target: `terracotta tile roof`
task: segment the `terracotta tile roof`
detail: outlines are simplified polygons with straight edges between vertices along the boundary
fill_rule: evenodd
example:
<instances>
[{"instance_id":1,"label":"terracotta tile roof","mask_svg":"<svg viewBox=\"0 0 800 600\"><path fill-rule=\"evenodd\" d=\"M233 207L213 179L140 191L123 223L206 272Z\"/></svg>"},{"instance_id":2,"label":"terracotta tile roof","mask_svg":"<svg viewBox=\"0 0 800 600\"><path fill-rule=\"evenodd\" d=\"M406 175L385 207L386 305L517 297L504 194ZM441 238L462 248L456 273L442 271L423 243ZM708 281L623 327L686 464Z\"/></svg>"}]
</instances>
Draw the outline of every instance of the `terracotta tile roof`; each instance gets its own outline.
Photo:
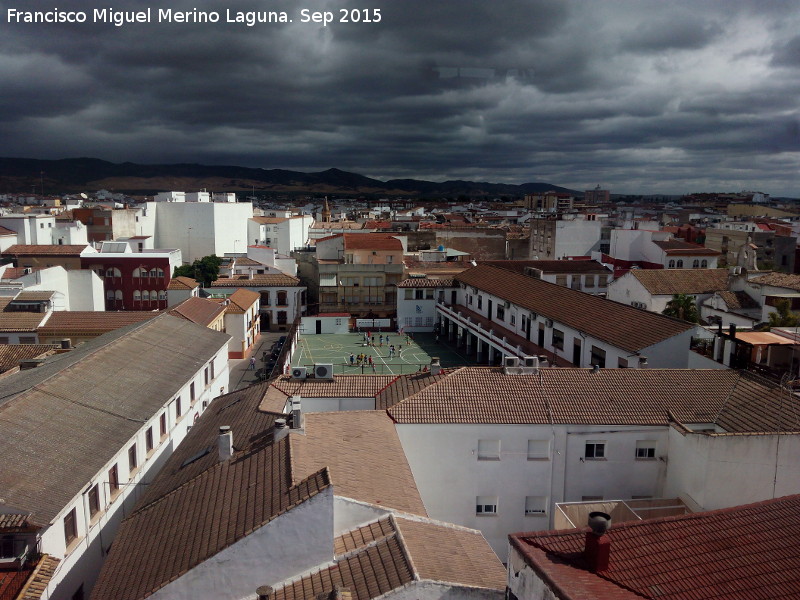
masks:
<instances>
[{"instance_id":1,"label":"terracotta tile roof","mask_svg":"<svg viewBox=\"0 0 800 600\"><path fill-rule=\"evenodd\" d=\"M169 290L191 290L199 287L199 283L195 280L191 278L183 276L179 276L177 277L171 278L167 288Z\"/></svg>"},{"instance_id":2,"label":"terracotta tile roof","mask_svg":"<svg viewBox=\"0 0 800 600\"><path fill-rule=\"evenodd\" d=\"M29 514L0 514L0 532L4 533L11 533L24 530L29 530L34 526L29 522L31 515Z\"/></svg>"},{"instance_id":3,"label":"terracotta tile roof","mask_svg":"<svg viewBox=\"0 0 800 600\"><path fill-rule=\"evenodd\" d=\"M349 553L384 537L392 535L396 532L393 518L386 517L357 528L351 530L339 536L334 539L334 554L337 556Z\"/></svg>"},{"instance_id":4,"label":"terracotta tile roof","mask_svg":"<svg viewBox=\"0 0 800 600\"><path fill-rule=\"evenodd\" d=\"M265 264L255 260L247 257L237 257L235 260L235 264L238 266L263 266Z\"/></svg>"},{"instance_id":5,"label":"terracotta tile roof","mask_svg":"<svg viewBox=\"0 0 800 600\"><path fill-rule=\"evenodd\" d=\"M4 440L3 457L4 465L0 472L0 486L6 506L31 512L36 523L50 523L85 484L97 475L141 427L142 422L156 414L211 357L227 347L229 336L162 313L153 319L123 328L92 340L69 352L51 356L39 367L3 378L3 396L0 400L0 437Z\"/></svg>"},{"instance_id":6,"label":"terracotta tile roof","mask_svg":"<svg viewBox=\"0 0 800 600\"><path fill-rule=\"evenodd\" d=\"M196 566L329 486L328 474L324 469L293 485L289 481L289 461L288 438L277 443L269 444L257 451L237 451L231 459L221 462L217 458L215 464L153 503L140 507L122 523L92 594L93 599L132 600L142 598L158 590Z\"/></svg>"},{"instance_id":7,"label":"terracotta tile roof","mask_svg":"<svg viewBox=\"0 0 800 600\"><path fill-rule=\"evenodd\" d=\"M40 600L43 596L45 591L51 580L60 561L60 560L50 555L43 555L33 574L16 600Z\"/></svg>"},{"instance_id":8,"label":"terracotta tile roof","mask_svg":"<svg viewBox=\"0 0 800 600\"><path fill-rule=\"evenodd\" d=\"M451 525L432 523L395 517L395 522L411 557L411 561L418 573L420 579L450 583L463 586L504 590L506 586L506 572L502 564L484 538L479 532Z\"/></svg>"},{"instance_id":9,"label":"terracotta tile roof","mask_svg":"<svg viewBox=\"0 0 800 600\"><path fill-rule=\"evenodd\" d=\"M341 318L344 317L349 318L351 317L350 313L337 313L333 312L335 313L320 313L315 316L320 317L337 317Z\"/></svg>"},{"instance_id":10,"label":"terracotta tile roof","mask_svg":"<svg viewBox=\"0 0 800 600\"><path fill-rule=\"evenodd\" d=\"M758 309L760 308L760 304L751 298L746 292L740 291L735 292L727 291L719 291L717 293L725 302L729 310L745 310Z\"/></svg>"},{"instance_id":11,"label":"terracotta tile roof","mask_svg":"<svg viewBox=\"0 0 800 600\"><path fill-rule=\"evenodd\" d=\"M290 434L292 462L292 476L295 481L328 466L336 495L420 515L427 515L393 422L384 411L346 411L338 412L311 413L304 415L305 435Z\"/></svg>"},{"instance_id":12,"label":"terracotta tile roof","mask_svg":"<svg viewBox=\"0 0 800 600\"><path fill-rule=\"evenodd\" d=\"M479 265L455 276L455 281L476 287L526 309L578 330L628 352L635 352L692 329L692 325L682 321L601 298L562 286L494 267Z\"/></svg>"},{"instance_id":13,"label":"terracotta tile roof","mask_svg":"<svg viewBox=\"0 0 800 600\"><path fill-rule=\"evenodd\" d=\"M30 269L30 273L43 270L37 267L28 268L20 267L16 267L8 266L2 273L2 279L7 280L13 280L23 276L26 274L26 270Z\"/></svg>"},{"instance_id":14,"label":"terracotta tile roof","mask_svg":"<svg viewBox=\"0 0 800 600\"><path fill-rule=\"evenodd\" d=\"M583 558L585 530L513 534L510 538L511 543L535 570L542 572L562 590L558 597L564 600L644 597L662 600L701 600L715 598L746 600L758 598L795 598L800 588L800 552L797 540L800 536L800 496L795 495L721 510L614 525L607 533L611 545L609 569L591 574ZM562 568L557 572L547 566L555 559L572 569ZM601 580L602 592L595 584ZM579 580L574 576L583 573Z\"/></svg>"},{"instance_id":15,"label":"terracotta tile roof","mask_svg":"<svg viewBox=\"0 0 800 600\"><path fill-rule=\"evenodd\" d=\"M384 410L396 404L402 400L417 393L432 384L442 380L451 370L443 369L439 375L434 375L429 372L425 373L417 373L406 375L402 375L397 377L377 394L376 399L376 409L380 410Z\"/></svg>"},{"instance_id":16,"label":"terracotta tile roof","mask_svg":"<svg viewBox=\"0 0 800 600\"><path fill-rule=\"evenodd\" d=\"M477 263L514 271L520 273L525 274L526 268L533 268L540 269L545 273L554 273L609 274L610 270L597 261L591 260L482 260Z\"/></svg>"},{"instance_id":17,"label":"terracotta tile roof","mask_svg":"<svg viewBox=\"0 0 800 600\"><path fill-rule=\"evenodd\" d=\"M33 302L50 300L56 293L55 291L22 291L12 300L15 301Z\"/></svg>"},{"instance_id":18,"label":"terracotta tile roof","mask_svg":"<svg viewBox=\"0 0 800 600\"><path fill-rule=\"evenodd\" d=\"M237 451L255 450L271 442L274 423L280 414L263 411L259 407L269 388L269 382L263 382L215 398L197 422L193 425L191 434L184 439L165 463L158 477L154 479L140 499L137 507L143 507L161 498L199 474L212 467L218 462L217 444L219 427L225 425L231 427L234 446ZM185 464L190 459L194 459L189 464Z\"/></svg>"},{"instance_id":19,"label":"terracotta tile roof","mask_svg":"<svg viewBox=\"0 0 800 600\"><path fill-rule=\"evenodd\" d=\"M787 399L777 386L743 372L731 370L671 369L602 369L596 374L590 369L566 368L542 368L539 375L505 375L502 369L483 367L463 367L387 410L397 423L452 423L633 425L667 426L672 419L685 423L716 423L726 431L734 433L755 432L800 431L800 406L798 397Z\"/></svg>"},{"instance_id":20,"label":"terracotta tile roof","mask_svg":"<svg viewBox=\"0 0 800 600\"><path fill-rule=\"evenodd\" d=\"M502 564L478 531L427 520L389 516L350 531L334 539L336 557L334 564L276 589L276 600L305 600L322 597L327 599L335 588L351 591L353 599L364 600L382 597L395 589L417 582L424 586L428 582L443 583L457 588L451 590L453 598L471 594L463 588L475 588L501 591L505 589L506 573Z\"/></svg>"},{"instance_id":21,"label":"terracotta tile roof","mask_svg":"<svg viewBox=\"0 0 800 600\"><path fill-rule=\"evenodd\" d=\"M427 277L425 278L409 278L404 280L397 285L398 288L428 288L453 287L453 277L445 278L437 278Z\"/></svg>"},{"instance_id":22,"label":"terracotta tile roof","mask_svg":"<svg viewBox=\"0 0 800 600\"><path fill-rule=\"evenodd\" d=\"M85 245L22 245L19 244L8 247L2 254L11 256L30 255L50 255L79 256L85 250L92 247Z\"/></svg>"},{"instance_id":23,"label":"terracotta tile roof","mask_svg":"<svg viewBox=\"0 0 800 600\"><path fill-rule=\"evenodd\" d=\"M206 299L197 297L191 297L174 306L167 311L171 315L180 317L201 325L207 327L216 320L219 316L225 312L225 307L215 302L210 301Z\"/></svg>"},{"instance_id":24,"label":"terracotta tile roof","mask_svg":"<svg viewBox=\"0 0 800 600\"><path fill-rule=\"evenodd\" d=\"M363 229L364 225L361 223L345 221L335 222L327 222L315 221L310 229L349 229L354 230L359 229Z\"/></svg>"},{"instance_id":25,"label":"terracotta tile roof","mask_svg":"<svg viewBox=\"0 0 800 600\"><path fill-rule=\"evenodd\" d=\"M635 269L628 272L638 281L653 295L700 294L711 293L728 288L728 272L724 269Z\"/></svg>"},{"instance_id":26,"label":"terracotta tile roof","mask_svg":"<svg viewBox=\"0 0 800 600\"><path fill-rule=\"evenodd\" d=\"M395 589L410 583L414 580L412 567L397 536L393 535L382 539L353 553L339 558L334 565L315 572L275 590L275 600L312 600L319 594L329 593L337 586L348 589L356 600L368 600L381 597Z\"/></svg>"},{"instance_id":27,"label":"terracotta tile roof","mask_svg":"<svg viewBox=\"0 0 800 600\"><path fill-rule=\"evenodd\" d=\"M243 289L238 289L228 297L229 303L225 308L226 312L231 313L238 313L243 314L247 312L260 297L259 293L251 290Z\"/></svg>"},{"instance_id":28,"label":"terracotta tile roof","mask_svg":"<svg viewBox=\"0 0 800 600\"><path fill-rule=\"evenodd\" d=\"M35 332L39 326L49 315L45 313L19 312L0 312L0 332Z\"/></svg>"},{"instance_id":29,"label":"terracotta tile roof","mask_svg":"<svg viewBox=\"0 0 800 600\"><path fill-rule=\"evenodd\" d=\"M220 278L212 282L206 289L211 289L221 287L238 287L242 288L263 287L293 287L301 285L299 279L286 274L254 274L251 278L246 275L236 275L230 278Z\"/></svg>"},{"instance_id":30,"label":"terracotta tile roof","mask_svg":"<svg viewBox=\"0 0 800 600\"><path fill-rule=\"evenodd\" d=\"M7 228L3 226L0 226L0 236L14 235L15 237L17 234L17 232L13 230Z\"/></svg>"},{"instance_id":31,"label":"terracotta tile roof","mask_svg":"<svg viewBox=\"0 0 800 600\"><path fill-rule=\"evenodd\" d=\"M61 334L66 335L83 333L98 335L157 317L161 313L149 311L118 311L114 312L96 311L57 311L52 313L47 322L38 329L39 335L56 335Z\"/></svg>"},{"instance_id":32,"label":"terracotta tile roof","mask_svg":"<svg viewBox=\"0 0 800 600\"><path fill-rule=\"evenodd\" d=\"M395 237L385 234L379 234L366 233L362 234L342 234L344 238L344 248L347 250L384 250L388 251L395 250L403 251L403 246L401 241Z\"/></svg>"},{"instance_id":33,"label":"terracotta tile roof","mask_svg":"<svg viewBox=\"0 0 800 600\"><path fill-rule=\"evenodd\" d=\"M776 287L781 287L798 291L800 291L800 275L776 272L772 272L766 274L754 277L748 280L750 283L754 283Z\"/></svg>"},{"instance_id":34,"label":"terracotta tile roof","mask_svg":"<svg viewBox=\"0 0 800 600\"><path fill-rule=\"evenodd\" d=\"M260 224L276 224L284 222L288 220L287 218L283 217L271 217L259 216L255 216L250 219Z\"/></svg>"},{"instance_id":35,"label":"terracotta tile roof","mask_svg":"<svg viewBox=\"0 0 800 600\"><path fill-rule=\"evenodd\" d=\"M652 242L666 252L667 255L697 256L719 256L721 253L710 248L676 239L662 241L654 241Z\"/></svg>"},{"instance_id":36,"label":"terracotta tile roof","mask_svg":"<svg viewBox=\"0 0 800 600\"><path fill-rule=\"evenodd\" d=\"M0 311L5 311L7 306L12 302L13 298L14 297L8 296L6 297L0 297Z\"/></svg>"},{"instance_id":37,"label":"terracotta tile roof","mask_svg":"<svg viewBox=\"0 0 800 600\"><path fill-rule=\"evenodd\" d=\"M0 344L0 374L19 365L21 361L37 358L51 354L60 347L58 345L36 344ZM2 526L2 517L0 517L0 529Z\"/></svg>"},{"instance_id":38,"label":"terracotta tile roof","mask_svg":"<svg viewBox=\"0 0 800 600\"><path fill-rule=\"evenodd\" d=\"M278 378L274 383L275 387L289 396L295 395L311 398L364 398L375 397L384 388L395 380L395 376L385 375L337 375L333 380L303 379L294 379L287 375Z\"/></svg>"}]
</instances>

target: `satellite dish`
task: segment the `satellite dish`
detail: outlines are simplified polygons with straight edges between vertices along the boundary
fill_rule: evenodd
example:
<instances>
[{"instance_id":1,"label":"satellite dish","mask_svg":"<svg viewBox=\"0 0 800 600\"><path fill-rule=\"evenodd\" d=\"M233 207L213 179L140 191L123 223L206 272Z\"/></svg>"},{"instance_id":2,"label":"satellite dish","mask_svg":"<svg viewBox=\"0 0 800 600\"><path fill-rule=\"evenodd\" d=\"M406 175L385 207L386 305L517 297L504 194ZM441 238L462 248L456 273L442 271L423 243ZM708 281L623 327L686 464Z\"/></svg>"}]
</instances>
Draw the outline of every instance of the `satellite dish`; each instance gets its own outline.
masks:
<instances>
[{"instance_id":1,"label":"satellite dish","mask_svg":"<svg viewBox=\"0 0 800 600\"><path fill-rule=\"evenodd\" d=\"M80 197L83 199L88 199L88 196L84 193L80 193Z\"/></svg>"}]
</instances>

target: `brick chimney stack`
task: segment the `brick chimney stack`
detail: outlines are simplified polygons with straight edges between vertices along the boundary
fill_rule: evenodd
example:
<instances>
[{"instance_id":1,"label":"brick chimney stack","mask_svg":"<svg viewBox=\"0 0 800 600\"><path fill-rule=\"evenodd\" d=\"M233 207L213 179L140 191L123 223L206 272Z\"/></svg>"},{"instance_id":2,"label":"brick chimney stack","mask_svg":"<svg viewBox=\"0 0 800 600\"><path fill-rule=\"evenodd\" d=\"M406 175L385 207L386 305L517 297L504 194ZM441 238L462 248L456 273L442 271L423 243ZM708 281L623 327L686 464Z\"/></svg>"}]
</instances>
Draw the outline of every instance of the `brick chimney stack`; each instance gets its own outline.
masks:
<instances>
[{"instance_id":1,"label":"brick chimney stack","mask_svg":"<svg viewBox=\"0 0 800 600\"><path fill-rule=\"evenodd\" d=\"M610 538L606 533L610 527L611 521L610 515L600 512L593 512L589 514L589 525L592 530L586 533L584 554L584 558L588 564L590 570L595 573L608 570L610 557Z\"/></svg>"}]
</instances>

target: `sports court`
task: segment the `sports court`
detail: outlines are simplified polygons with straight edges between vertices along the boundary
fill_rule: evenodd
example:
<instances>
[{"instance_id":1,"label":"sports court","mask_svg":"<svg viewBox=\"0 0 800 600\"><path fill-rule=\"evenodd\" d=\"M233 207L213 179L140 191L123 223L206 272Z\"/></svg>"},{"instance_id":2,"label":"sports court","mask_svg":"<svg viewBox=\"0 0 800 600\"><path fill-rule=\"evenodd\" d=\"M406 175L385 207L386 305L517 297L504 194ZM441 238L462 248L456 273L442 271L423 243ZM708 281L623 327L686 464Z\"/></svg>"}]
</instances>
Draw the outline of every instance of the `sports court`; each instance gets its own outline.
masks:
<instances>
[{"instance_id":1,"label":"sports court","mask_svg":"<svg viewBox=\"0 0 800 600\"><path fill-rule=\"evenodd\" d=\"M298 347L292 358L292 366L305 366L310 369L314 364L334 364L334 374L365 374L396 375L416 372L430 366L431 356L439 356L442 367L451 367L476 364L474 360L467 359L443 343L436 341L434 334L428 333L415 333L407 340L405 335L393 333L387 333L373 332L374 345L365 345L364 333L301 335ZM356 359L361 354L366 355L366 359L360 362ZM395 353L391 357L390 346L395 345ZM368 356L372 356L373 366L369 364ZM350 357L351 353L354 358L352 364Z\"/></svg>"}]
</instances>

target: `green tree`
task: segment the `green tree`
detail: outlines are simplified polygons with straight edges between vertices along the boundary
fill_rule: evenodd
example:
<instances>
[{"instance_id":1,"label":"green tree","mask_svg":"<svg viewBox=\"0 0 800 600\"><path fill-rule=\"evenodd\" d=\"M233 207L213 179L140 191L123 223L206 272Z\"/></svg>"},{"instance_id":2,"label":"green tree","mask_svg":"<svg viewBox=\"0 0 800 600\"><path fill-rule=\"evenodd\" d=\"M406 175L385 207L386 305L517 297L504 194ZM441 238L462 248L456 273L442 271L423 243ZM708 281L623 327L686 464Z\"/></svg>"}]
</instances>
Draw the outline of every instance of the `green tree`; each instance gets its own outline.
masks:
<instances>
[{"instance_id":1,"label":"green tree","mask_svg":"<svg viewBox=\"0 0 800 600\"><path fill-rule=\"evenodd\" d=\"M798 315L790 310L790 299L781 299L776 302L775 307L777 312L771 312L769 315L769 327L786 327L797 326L800 322Z\"/></svg>"},{"instance_id":2,"label":"green tree","mask_svg":"<svg viewBox=\"0 0 800 600\"><path fill-rule=\"evenodd\" d=\"M205 285L209 285L219 277L219 271L222 259L214 255L209 255L196 260L191 264L183 265L175 268L173 277L181 276L189 277Z\"/></svg>"},{"instance_id":3,"label":"green tree","mask_svg":"<svg viewBox=\"0 0 800 600\"><path fill-rule=\"evenodd\" d=\"M693 323L699 323L699 316L694 296L683 294L675 294L667 304L662 314L684 320Z\"/></svg>"}]
</instances>

